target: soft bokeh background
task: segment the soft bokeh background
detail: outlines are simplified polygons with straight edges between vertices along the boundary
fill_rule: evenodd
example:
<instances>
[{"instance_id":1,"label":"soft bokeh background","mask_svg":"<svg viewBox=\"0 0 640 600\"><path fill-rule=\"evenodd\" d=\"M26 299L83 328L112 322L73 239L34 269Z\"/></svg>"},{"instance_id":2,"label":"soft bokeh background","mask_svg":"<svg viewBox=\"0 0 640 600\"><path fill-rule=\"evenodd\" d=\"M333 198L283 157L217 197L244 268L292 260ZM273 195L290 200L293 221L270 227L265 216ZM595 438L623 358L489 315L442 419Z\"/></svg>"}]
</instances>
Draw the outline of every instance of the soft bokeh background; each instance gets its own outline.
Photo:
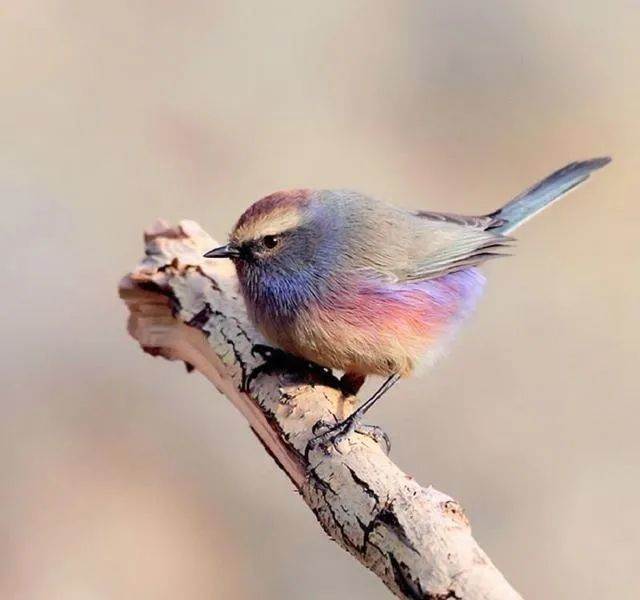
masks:
<instances>
[{"instance_id":1,"label":"soft bokeh background","mask_svg":"<svg viewBox=\"0 0 640 600\"><path fill-rule=\"evenodd\" d=\"M286 187L351 186L408 207L484 213L567 161L611 152L616 161L581 190L523 228L516 257L486 266L491 284L477 314L446 361L429 374L398 387L371 415L395 440L393 456L412 475L456 496L468 510L478 541L526 598L636 599L640 595L639 350L639 264L640 8L636 1L400 1L305 2L13 0L0 9L0 160L2 324L0 435L0 597L8 599L387 598L389 593L374 577L329 541L233 407L199 376L187 376L181 366L145 356L125 332L125 310L116 296L116 282L141 256L141 231L157 216L195 219L221 240L241 210L263 194Z\"/></svg>"}]
</instances>

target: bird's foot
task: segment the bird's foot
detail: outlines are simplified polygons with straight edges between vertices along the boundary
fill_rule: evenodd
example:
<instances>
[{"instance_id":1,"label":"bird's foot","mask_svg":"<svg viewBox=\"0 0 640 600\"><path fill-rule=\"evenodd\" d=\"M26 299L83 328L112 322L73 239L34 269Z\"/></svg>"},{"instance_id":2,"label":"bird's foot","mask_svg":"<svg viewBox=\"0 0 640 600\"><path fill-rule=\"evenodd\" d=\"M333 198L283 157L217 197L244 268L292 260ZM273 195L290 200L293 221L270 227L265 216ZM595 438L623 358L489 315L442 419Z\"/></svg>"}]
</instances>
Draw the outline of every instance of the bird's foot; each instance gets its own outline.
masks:
<instances>
[{"instance_id":1,"label":"bird's foot","mask_svg":"<svg viewBox=\"0 0 640 600\"><path fill-rule=\"evenodd\" d=\"M297 357L278 348L271 347L263 344L255 344L252 349L252 354L258 355L273 368L287 368L291 370L310 371L322 376L329 376L334 377L331 370L316 363Z\"/></svg>"},{"instance_id":2,"label":"bird's foot","mask_svg":"<svg viewBox=\"0 0 640 600\"><path fill-rule=\"evenodd\" d=\"M353 430L356 432L367 436L374 440L382 449L385 454L389 456L391 449L391 441L387 433L383 429L378 426L361 423Z\"/></svg>"},{"instance_id":3,"label":"bird's foot","mask_svg":"<svg viewBox=\"0 0 640 600\"><path fill-rule=\"evenodd\" d=\"M356 411L344 420L330 426L325 422L321 421L315 424L313 428L314 437L310 440L308 449L323 446L326 448L330 445L337 447L343 441L353 432L368 436L381 446L382 450L388 455L391 449L391 444L390 439L386 433L380 427L361 423L362 415Z\"/></svg>"},{"instance_id":4,"label":"bird's foot","mask_svg":"<svg viewBox=\"0 0 640 600\"><path fill-rule=\"evenodd\" d=\"M243 385L243 390L247 392L251 382L259 375L263 373L272 373L278 371L292 371L296 373L312 373L321 380L326 382L335 387L338 381L335 377L330 369L290 354L278 348L271 347L264 344L255 344L252 349L252 354L259 356L263 359L264 363L253 369L246 379Z\"/></svg>"}]
</instances>

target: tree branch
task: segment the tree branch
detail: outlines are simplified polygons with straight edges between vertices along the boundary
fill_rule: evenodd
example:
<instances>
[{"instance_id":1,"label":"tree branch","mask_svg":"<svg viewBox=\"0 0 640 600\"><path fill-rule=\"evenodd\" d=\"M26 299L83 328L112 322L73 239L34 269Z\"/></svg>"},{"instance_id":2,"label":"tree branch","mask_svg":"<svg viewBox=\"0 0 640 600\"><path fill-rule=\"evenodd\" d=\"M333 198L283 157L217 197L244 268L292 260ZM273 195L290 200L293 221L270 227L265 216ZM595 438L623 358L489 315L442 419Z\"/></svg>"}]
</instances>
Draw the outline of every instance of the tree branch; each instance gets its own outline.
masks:
<instances>
[{"instance_id":1,"label":"tree branch","mask_svg":"<svg viewBox=\"0 0 640 600\"><path fill-rule=\"evenodd\" d=\"M327 534L374 573L400 598L423 599L503 600L520 598L473 539L468 521L459 503L431 487L424 488L400 470L371 438L354 432L335 446L311 444L313 426L320 422L334 423L353 411L352 398L344 398L334 377L301 366L294 360L278 366L254 351L255 343L265 343L248 320L231 263L202 259L202 254L217 244L194 222L184 221L174 229L159 221L145 236L145 259L121 282L119 290L130 311L128 330L146 352L173 360L181 360L204 375L238 408L266 449L293 482Z\"/></svg>"}]
</instances>

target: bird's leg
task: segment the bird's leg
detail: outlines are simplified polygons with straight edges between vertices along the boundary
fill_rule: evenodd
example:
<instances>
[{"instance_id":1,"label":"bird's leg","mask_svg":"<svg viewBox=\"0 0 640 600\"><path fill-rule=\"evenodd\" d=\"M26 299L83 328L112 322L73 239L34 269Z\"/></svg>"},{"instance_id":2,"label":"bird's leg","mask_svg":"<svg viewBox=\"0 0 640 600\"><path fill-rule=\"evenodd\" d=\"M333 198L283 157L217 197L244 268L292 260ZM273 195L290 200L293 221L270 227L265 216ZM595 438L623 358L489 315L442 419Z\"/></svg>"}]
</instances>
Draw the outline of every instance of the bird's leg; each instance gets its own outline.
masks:
<instances>
[{"instance_id":1,"label":"bird's leg","mask_svg":"<svg viewBox=\"0 0 640 600\"><path fill-rule=\"evenodd\" d=\"M388 377L374 394L367 400L359 406L357 410L344 420L346 421L350 419L354 420L358 420L385 394L400 380L400 374L396 373Z\"/></svg>"},{"instance_id":2,"label":"bird's leg","mask_svg":"<svg viewBox=\"0 0 640 600\"><path fill-rule=\"evenodd\" d=\"M318 435L313 441L322 442L326 440L334 442L334 444L345 437L353 431L359 432L369 436L379 443L384 440L388 448L390 448L390 443L388 438L384 432L378 428L373 426L363 425L360 422L364 414L388 391L397 383L400 378L400 374L396 373L388 377L374 394L362 404L348 417L342 421L334 425L328 430Z\"/></svg>"}]
</instances>

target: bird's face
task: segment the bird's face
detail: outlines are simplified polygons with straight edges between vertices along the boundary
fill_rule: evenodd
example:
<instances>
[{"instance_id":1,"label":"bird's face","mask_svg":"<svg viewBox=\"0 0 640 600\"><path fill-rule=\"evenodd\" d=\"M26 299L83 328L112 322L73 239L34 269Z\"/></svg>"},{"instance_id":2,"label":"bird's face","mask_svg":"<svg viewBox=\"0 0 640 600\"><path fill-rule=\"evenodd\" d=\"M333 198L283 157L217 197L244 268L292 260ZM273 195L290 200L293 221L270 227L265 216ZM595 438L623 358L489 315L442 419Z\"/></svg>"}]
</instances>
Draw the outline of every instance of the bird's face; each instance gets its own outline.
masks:
<instances>
[{"instance_id":1,"label":"bird's face","mask_svg":"<svg viewBox=\"0 0 640 600\"><path fill-rule=\"evenodd\" d=\"M231 234L228 244L206 253L204 257L213 258L229 257L234 263L244 292L254 299L270 290L279 293L284 301L288 295L300 294L312 276L325 261L327 250L321 219L313 209L311 199L311 192L307 190L294 190L286 192L277 192L258 201L248 208L238 221Z\"/></svg>"}]
</instances>

